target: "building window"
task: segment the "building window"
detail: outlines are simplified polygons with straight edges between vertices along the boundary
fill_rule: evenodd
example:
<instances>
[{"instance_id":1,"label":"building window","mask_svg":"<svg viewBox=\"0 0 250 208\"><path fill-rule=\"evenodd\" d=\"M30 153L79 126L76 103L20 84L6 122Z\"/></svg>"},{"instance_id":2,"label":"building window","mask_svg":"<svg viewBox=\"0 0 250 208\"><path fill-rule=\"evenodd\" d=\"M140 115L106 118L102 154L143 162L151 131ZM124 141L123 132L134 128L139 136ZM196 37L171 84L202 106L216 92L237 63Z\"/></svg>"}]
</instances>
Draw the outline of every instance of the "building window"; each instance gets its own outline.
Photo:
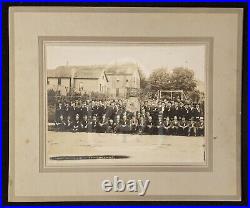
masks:
<instances>
[{"instance_id":1,"label":"building window","mask_svg":"<svg viewBox=\"0 0 250 208\"><path fill-rule=\"evenodd\" d=\"M102 85L100 83L100 93L102 90Z\"/></svg>"},{"instance_id":2,"label":"building window","mask_svg":"<svg viewBox=\"0 0 250 208\"><path fill-rule=\"evenodd\" d=\"M49 79L47 79L47 85L51 84L50 83Z\"/></svg>"},{"instance_id":3,"label":"building window","mask_svg":"<svg viewBox=\"0 0 250 208\"><path fill-rule=\"evenodd\" d=\"M61 78L58 78L58 85L61 85Z\"/></svg>"},{"instance_id":4,"label":"building window","mask_svg":"<svg viewBox=\"0 0 250 208\"><path fill-rule=\"evenodd\" d=\"M128 79L126 81L128 84Z\"/></svg>"},{"instance_id":5,"label":"building window","mask_svg":"<svg viewBox=\"0 0 250 208\"><path fill-rule=\"evenodd\" d=\"M121 80L117 79L117 83Z\"/></svg>"}]
</instances>

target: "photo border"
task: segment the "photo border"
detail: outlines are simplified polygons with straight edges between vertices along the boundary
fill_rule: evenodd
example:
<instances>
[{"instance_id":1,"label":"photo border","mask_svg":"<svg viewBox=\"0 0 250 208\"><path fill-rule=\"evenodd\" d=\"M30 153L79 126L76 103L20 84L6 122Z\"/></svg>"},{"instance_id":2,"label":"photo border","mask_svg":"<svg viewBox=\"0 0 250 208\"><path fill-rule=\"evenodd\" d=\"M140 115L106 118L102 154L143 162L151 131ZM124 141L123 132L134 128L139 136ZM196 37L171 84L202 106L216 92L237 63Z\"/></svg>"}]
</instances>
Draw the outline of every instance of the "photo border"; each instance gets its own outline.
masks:
<instances>
[{"instance_id":1,"label":"photo border","mask_svg":"<svg viewBox=\"0 0 250 208\"><path fill-rule=\"evenodd\" d=\"M3 102L3 116L2 120L3 124L3 132L2 136L3 148L3 157L4 161L3 166L3 175L2 179L3 185L3 204L8 206L9 205L47 205L51 204L56 205L113 205L117 204L124 205L139 205L143 204L148 205L247 205L247 169L248 163L247 154L248 134L247 113L248 101L247 96L248 90L247 86L248 81L247 72L248 63L247 59L248 55L248 34L247 30L248 26L248 3L233 3L229 2L221 3L161 3L111 3L65 3L22 3L18 2L14 3L2 3L3 13L3 23L5 23L3 28L3 58L2 60L3 68L9 68L9 53L8 34L9 30L8 23L8 8L12 6L87 6L125 6L123 5L132 6L143 6L147 7L151 6L164 7L198 7L205 8L203 7L222 8L244 8L244 14L243 47L242 51L243 55L241 59L242 63L240 66L242 70L242 76L237 79L243 82L237 84L241 87L241 93L237 93L242 97L242 102L238 107L242 107L241 116L239 119L241 122L241 129L237 129L241 139L241 144L239 148L241 148L241 152L239 156L241 163L240 174L241 172L241 189L242 197L240 201L228 200L230 201L221 201L220 199L211 201L200 201L196 200L186 201L123 201L78 201L58 202L54 201L48 202L30 202L26 201L20 202L8 202L8 187L9 153L9 118L9 106L8 102ZM3 94L3 99L9 100L9 70L2 70Z\"/></svg>"},{"instance_id":2,"label":"photo border","mask_svg":"<svg viewBox=\"0 0 250 208\"><path fill-rule=\"evenodd\" d=\"M213 99L212 91L213 93L212 77L213 67L213 38L211 37L165 37L91 37L69 36L39 36L38 39L39 51L40 91L39 100L40 106L40 172L70 172L93 171L103 171L107 172L116 171L141 171L145 172L164 171L212 171L213 152L212 154L213 138L212 123L213 117L212 113ZM159 162L157 164L138 162L139 163L123 164L114 163L96 164L76 164L61 166L46 166L46 136L48 129L46 124L47 122L47 98L46 82L47 78L46 73L46 43L58 44L63 43L71 44L70 43L78 44L77 43L85 44L83 43L101 44L110 46L111 44L122 45L161 45L165 44L166 46L171 45L185 45L189 46L198 45L205 45L205 66L204 70L205 82L205 135L204 137L206 141L205 154L206 159L204 165L196 164L191 162L185 164L180 162L176 164Z\"/></svg>"}]
</instances>

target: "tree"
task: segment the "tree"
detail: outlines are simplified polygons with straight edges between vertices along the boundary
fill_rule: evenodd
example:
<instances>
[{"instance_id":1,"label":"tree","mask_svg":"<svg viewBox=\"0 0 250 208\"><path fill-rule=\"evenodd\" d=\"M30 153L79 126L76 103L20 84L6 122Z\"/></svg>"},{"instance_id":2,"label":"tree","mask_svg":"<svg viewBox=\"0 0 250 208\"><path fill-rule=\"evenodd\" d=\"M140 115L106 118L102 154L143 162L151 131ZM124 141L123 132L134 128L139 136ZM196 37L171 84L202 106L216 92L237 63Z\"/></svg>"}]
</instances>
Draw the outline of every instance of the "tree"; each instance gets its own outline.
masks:
<instances>
[{"instance_id":1,"label":"tree","mask_svg":"<svg viewBox=\"0 0 250 208\"><path fill-rule=\"evenodd\" d=\"M185 92L189 92L194 91L197 86L197 83L195 79L194 78L194 74L193 70L188 69L180 67L173 69L171 76L171 86L173 90L184 90Z\"/></svg>"},{"instance_id":2,"label":"tree","mask_svg":"<svg viewBox=\"0 0 250 208\"><path fill-rule=\"evenodd\" d=\"M166 68L162 68L156 69L152 72L149 78L149 82L152 90L182 90L185 92L190 92L195 90L197 86L196 80L194 78L194 73L192 70L180 67L173 69L170 73Z\"/></svg>"},{"instance_id":3,"label":"tree","mask_svg":"<svg viewBox=\"0 0 250 208\"><path fill-rule=\"evenodd\" d=\"M170 74L167 69L168 68L159 68L157 69L156 69L150 74L149 81L150 86L153 91L162 90L170 90L171 88L171 79Z\"/></svg>"}]
</instances>

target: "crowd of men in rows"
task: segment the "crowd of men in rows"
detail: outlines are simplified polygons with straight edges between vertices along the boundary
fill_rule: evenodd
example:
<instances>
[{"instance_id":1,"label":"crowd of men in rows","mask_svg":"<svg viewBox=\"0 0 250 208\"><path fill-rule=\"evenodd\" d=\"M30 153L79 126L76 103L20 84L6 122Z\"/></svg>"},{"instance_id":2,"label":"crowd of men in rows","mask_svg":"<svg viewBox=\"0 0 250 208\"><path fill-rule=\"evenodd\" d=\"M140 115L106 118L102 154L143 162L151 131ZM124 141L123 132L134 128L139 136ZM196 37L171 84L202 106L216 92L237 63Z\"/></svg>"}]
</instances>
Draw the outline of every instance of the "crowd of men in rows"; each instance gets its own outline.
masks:
<instances>
[{"instance_id":1,"label":"crowd of men in rows","mask_svg":"<svg viewBox=\"0 0 250 208\"><path fill-rule=\"evenodd\" d=\"M118 99L120 100L98 101L89 101L91 100L81 101L77 100L68 102L60 101L57 103L55 115L55 125L56 131L83 132L109 133L130 134L166 135L195 136L204 136L204 106L197 103L187 102L179 100L160 100L162 101L153 100L141 102L139 108L133 112L127 110L127 100Z\"/></svg>"}]
</instances>

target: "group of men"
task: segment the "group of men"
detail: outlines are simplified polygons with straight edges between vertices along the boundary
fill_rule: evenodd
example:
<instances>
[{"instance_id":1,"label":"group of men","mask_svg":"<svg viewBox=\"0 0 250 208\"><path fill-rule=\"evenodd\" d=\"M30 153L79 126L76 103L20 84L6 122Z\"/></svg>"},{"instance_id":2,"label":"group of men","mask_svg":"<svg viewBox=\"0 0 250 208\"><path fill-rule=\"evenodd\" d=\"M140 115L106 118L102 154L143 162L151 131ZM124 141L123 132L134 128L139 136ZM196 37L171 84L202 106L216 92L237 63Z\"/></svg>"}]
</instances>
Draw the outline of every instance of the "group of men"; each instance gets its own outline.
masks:
<instances>
[{"instance_id":1,"label":"group of men","mask_svg":"<svg viewBox=\"0 0 250 208\"><path fill-rule=\"evenodd\" d=\"M120 100L93 101L89 100L83 101L77 100L68 102L60 101L57 103L55 115L55 126L57 131L84 132L108 133L131 134L165 135L196 136L204 136L204 106L200 104L178 100L153 100L141 102L139 108L128 112L126 99L118 99Z\"/></svg>"}]
</instances>

